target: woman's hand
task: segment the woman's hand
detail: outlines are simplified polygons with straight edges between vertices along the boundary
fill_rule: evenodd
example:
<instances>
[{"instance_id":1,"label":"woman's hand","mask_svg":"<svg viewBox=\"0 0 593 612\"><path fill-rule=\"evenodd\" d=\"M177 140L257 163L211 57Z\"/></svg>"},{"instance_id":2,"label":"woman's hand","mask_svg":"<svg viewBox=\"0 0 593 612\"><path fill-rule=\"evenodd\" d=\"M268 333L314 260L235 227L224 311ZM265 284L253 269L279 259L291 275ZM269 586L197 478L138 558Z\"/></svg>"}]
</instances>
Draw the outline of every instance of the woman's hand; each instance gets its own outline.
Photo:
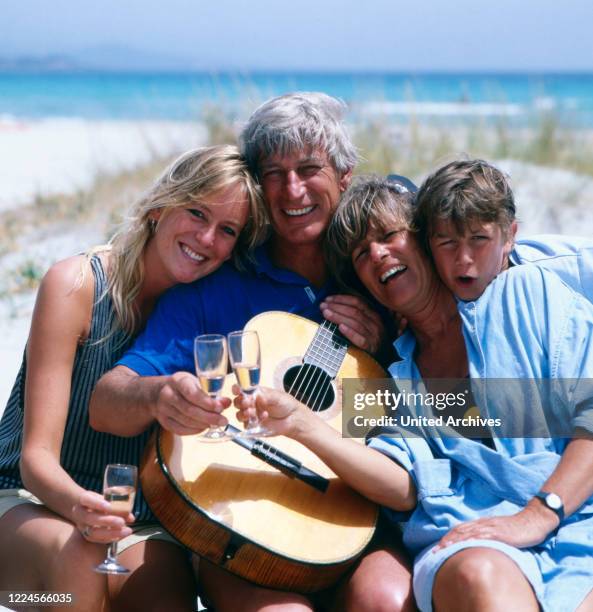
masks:
<instances>
[{"instance_id":1,"label":"woman's hand","mask_svg":"<svg viewBox=\"0 0 593 612\"><path fill-rule=\"evenodd\" d=\"M305 427L306 419L310 411L297 400L287 393L264 387L259 387L255 395L242 394L238 385L234 385L232 390L235 395L234 404L238 410L237 417L240 421L245 422L256 415L268 429L277 435L283 435L294 437Z\"/></svg>"},{"instance_id":2,"label":"woman's hand","mask_svg":"<svg viewBox=\"0 0 593 612\"><path fill-rule=\"evenodd\" d=\"M379 350L384 334L384 327L380 315L372 309L366 301L359 297L348 295L336 295L327 297L321 304L322 315L328 320L337 324L341 333L356 346L373 354Z\"/></svg>"},{"instance_id":3,"label":"woman's hand","mask_svg":"<svg viewBox=\"0 0 593 612\"><path fill-rule=\"evenodd\" d=\"M518 548L530 547L541 543L557 525L557 517L555 520L552 512L550 516L544 516L529 506L516 514L509 516L482 518L457 525L446 534L435 547L434 551L462 541L477 539L497 540Z\"/></svg>"},{"instance_id":4,"label":"woman's hand","mask_svg":"<svg viewBox=\"0 0 593 612\"><path fill-rule=\"evenodd\" d=\"M125 523L132 523L135 519L131 512L125 519L111 513L111 505L98 493L91 491L85 491L80 497L78 502L72 508L73 521L85 539L91 542L100 543L109 543L123 538L131 534L132 530Z\"/></svg>"}]
</instances>

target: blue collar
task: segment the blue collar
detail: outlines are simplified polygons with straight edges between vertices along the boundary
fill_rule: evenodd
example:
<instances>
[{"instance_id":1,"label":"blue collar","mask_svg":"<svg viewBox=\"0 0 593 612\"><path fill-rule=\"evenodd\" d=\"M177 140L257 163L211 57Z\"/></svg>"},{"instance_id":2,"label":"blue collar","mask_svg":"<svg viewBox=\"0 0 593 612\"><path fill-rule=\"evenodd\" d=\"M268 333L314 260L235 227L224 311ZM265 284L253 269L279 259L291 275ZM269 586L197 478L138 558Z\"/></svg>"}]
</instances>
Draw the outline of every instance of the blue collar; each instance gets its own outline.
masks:
<instances>
[{"instance_id":1,"label":"blue collar","mask_svg":"<svg viewBox=\"0 0 593 612\"><path fill-rule=\"evenodd\" d=\"M400 336L393 342L393 344L398 354L402 360L413 359L415 349L417 344L416 339L412 332L408 329Z\"/></svg>"},{"instance_id":2,"label":"blue collar","mask_svg":"<svg viewBox=\"0 0 593 612\"><path fill-rule=\"evenodd\" d=\"M310 282L305 278L293 271L276 266L271 260L269 252L269 241L256 248L254 255L255 262L252 268L257 276L266 276L277 282L305 287L310 286ZM335 284L333 280L329 280L324 287L316 292L323 293L327 296L330 289L335 293Z\"/></svg>"}]
</instances>

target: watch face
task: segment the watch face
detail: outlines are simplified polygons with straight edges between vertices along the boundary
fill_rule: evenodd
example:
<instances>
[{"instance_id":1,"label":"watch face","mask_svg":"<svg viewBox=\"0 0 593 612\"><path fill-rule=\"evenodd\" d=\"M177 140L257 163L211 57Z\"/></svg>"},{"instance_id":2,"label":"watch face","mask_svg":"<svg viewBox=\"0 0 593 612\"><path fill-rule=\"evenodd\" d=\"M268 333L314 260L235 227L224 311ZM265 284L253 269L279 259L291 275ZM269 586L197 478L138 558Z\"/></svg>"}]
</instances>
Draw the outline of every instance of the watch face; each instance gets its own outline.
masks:
<instances>
[{"instance_id":1,"label":"watch face","mask_svg":"<svg viewBox=\"0 0 593 612\"><path fill-rule=\"evenodd\" d=\"M563 506L562 500L556 493L550 493L546 495L545 501L548 507L554 510L560 510Z\"/></svg>"}]
</instances>

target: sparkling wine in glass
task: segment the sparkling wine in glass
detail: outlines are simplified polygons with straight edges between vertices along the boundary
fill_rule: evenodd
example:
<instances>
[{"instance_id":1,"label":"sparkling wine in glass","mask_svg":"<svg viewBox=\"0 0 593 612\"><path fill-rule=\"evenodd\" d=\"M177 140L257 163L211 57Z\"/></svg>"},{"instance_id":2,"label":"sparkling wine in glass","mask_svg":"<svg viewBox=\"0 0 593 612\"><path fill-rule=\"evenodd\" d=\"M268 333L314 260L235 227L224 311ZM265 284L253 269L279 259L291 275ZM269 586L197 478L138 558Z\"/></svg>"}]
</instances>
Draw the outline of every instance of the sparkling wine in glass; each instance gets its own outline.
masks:
<instances>
[{"instance_id":1,"label":"sparkling wine in glass","mask_svg":"<svg viewBox=\"0 0 593 612\"><path fill-rule=\"evenodd\" d=\"M253 330L233 331L228 336L228 341L230 361L242 393L249 395L256 395L260 379L261 357L259 338L257 332ZM272 435L271 431L261 425L257 416L249 417L246 429L236 435L247 437L258 437Z\"/></svg>"},{"instance_id":2,"label":"sparkling wine in glass","mask_svg":"<svg viewBox=\"0 0 593 612\"><path fill-rule=\"evenodd\" d=\"M105 499L111 506L110 512L125 519L132 510L136 491L137 473L136 466L120 464L111 464L106 466L104 474L103 494ZM131 571L117 562L117 540L109 544L105 560L93 569L100 573L111 574L126 574Z\"/></svg>"},{"instance_id":3,"label":"sparkling wine in glass","mask_svg":"<svg viewBox=\"0 0 593 612\"><path fill-rule=\"evenodd\" d=\"M217 334L198 335L194 341L194 356L197 377L204 392L214 399L218 398L223 386L228 367L227 344L225 336ZM217 442L231 440L235 435L228 433L225 427L219 426L211 426L197 437L202 442Z\"/></svg>"}]
</instances>

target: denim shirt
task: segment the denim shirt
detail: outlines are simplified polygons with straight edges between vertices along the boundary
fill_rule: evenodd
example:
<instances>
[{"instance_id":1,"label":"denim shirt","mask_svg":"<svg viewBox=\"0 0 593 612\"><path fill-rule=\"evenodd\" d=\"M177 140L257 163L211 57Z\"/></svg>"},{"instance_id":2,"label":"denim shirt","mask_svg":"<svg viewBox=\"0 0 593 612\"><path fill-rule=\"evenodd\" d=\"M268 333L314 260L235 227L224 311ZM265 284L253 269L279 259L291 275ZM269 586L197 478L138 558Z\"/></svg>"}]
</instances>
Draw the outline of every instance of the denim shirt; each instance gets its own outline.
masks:
<instances>
[{"instance_id":1,"label":"denim shirt","mask_svg":"<svg viewBox=\"0 0 593 612\"><path fill-rule=\"evenodd\" d=\"M478 300L471 302L458 302L468 356L470 377L474 379L538 379L575 380L593 378L593 305L570 289L554 274L535 266L527 265L513 268L497 277ZM414 553L437 541L456 523L485 516L517 512L530 500L555 469L569 440L565 438L542 437L524 438L495 438L496 451L473 440L459 437L407 438L396 435L381 435L369 442L370 446L390 456L408 470L417 485L419 503L404 532L404 540ZM592 401L577 384L561 392L540 399L545 409L569 419L572 426L584 427L592 431L591 422ZM389 371L395 379L420 379L420 374L413 359L416 343L413 334L409 331L396 340L395 346L402 360L391 365ZM506 404L485 406L488 416L502 415L518 399L511 396ZM593 513L592 498L579 509L581 513Z\"/></svg>"},{"instance_id":2,"label":"denim shirt","mask_svg":"<svg viewBox=\"0 0 593 612\"><path fill-rule=\"evenodd\" d=\"M514 248L509 257L510 261L513 265L531 263L554 272L569 286L577 292L585 296L589 301L593 303L593 240L587 238L558 235L538 235L517 240Z\"/></svg>"}]
</instances>

